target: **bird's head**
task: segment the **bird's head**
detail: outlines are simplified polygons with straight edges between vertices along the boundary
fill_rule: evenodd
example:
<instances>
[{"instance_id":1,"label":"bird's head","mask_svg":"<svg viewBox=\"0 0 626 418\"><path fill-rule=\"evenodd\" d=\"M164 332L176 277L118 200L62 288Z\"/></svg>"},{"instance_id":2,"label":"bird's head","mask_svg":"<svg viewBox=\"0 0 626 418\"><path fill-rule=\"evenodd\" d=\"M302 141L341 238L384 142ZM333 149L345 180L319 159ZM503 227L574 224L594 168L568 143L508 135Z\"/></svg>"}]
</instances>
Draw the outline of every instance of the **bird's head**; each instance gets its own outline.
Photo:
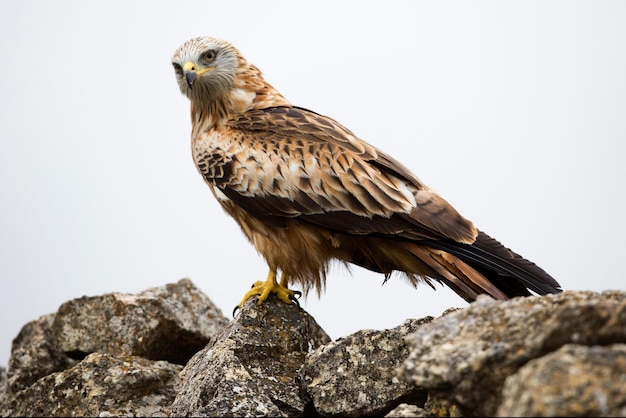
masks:
<instances>
[{"instance_id":1,"label":"bird's head","mask_svg":"<svg viewBox=\"0 0 626 418\"><path fill-rule=\"evenodd\" d=\"M187 41L177 49L172 58L172 62L181 92L193 102L208 102L218 99L229 92L237 75L238 69L241 65L242 57L236 48L226 41L210 37L199 37Z\"/></svg>"}]
</instances>

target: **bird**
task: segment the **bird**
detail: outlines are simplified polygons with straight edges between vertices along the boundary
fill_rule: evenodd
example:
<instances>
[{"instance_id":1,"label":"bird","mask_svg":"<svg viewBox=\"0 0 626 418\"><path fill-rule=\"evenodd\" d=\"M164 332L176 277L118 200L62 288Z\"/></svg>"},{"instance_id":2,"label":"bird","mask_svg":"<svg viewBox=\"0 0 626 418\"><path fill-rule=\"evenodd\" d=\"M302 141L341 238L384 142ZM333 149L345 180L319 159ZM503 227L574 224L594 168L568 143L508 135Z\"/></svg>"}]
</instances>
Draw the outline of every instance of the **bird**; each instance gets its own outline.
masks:
<instances>
[{"instance_id":1,"label":"bird","mask_svg":"<svg viewBox=\"0 0 626 418\"><path fill-rule=\"evenodd\" d=\"M384 284L394 273L406 278L412 285L440 283L449 287L467 302L472 302L482 293L502 301L519 296L544 295L562 291L560 284L540 267L511 250L479 229L399 161L358 137L334 119L292 104L264 78L262 72L245 58L235 46L225 40L205 36L187 40L175 52L171 60L180 91L190 102L192 155L197 169L221 206L239 225L244 234L265 260L269 268L266 280L256 281L235 309L256 295L261 305L271 294L292 305L302 293L289 287L298 284L305 294L314 289L321 296L332 264L356 265L384 275Z\"/></svg>"}]
</instances>

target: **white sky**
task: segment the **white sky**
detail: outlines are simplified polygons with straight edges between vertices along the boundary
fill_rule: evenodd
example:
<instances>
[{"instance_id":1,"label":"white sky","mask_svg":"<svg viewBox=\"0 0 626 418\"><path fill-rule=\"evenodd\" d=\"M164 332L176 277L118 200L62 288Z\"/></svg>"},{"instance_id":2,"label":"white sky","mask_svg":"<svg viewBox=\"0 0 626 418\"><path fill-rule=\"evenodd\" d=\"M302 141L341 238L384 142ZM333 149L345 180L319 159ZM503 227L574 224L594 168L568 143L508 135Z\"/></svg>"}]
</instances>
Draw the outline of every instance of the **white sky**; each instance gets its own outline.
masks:
<instances>
[{"instance_id":1,"label":"white sky","mask_svg":"<svg viewBox=\"0 0 626 418\"><path fill-rule=\"evenodd\" d=\"M232 220L224 214L195 169L190 153L188 101L179 93L169 59L176 48L189 38L208 34L229 40L263 71L267 79L293 103L333 117L365 139L405 163L480 228L547 270L567 289L623 289L626 176L626 2L591 1L449 2L276 2L198 1L172 2L92 1L7 1L0 1L0 142L0 364L7 364L11 341L26 322L53 311L70 298L111 292L136 292L189 277L228 315L253 281L266 278L266 266ZM465 302L447 289L414 288L396 278L381 288L382 277L354 267L352 276L335 269L320 301L313 294L302 304L334 339L360 329L394 327L408 317L436 316L450 306L465 306Z\"/></svg>"}]
</instances>

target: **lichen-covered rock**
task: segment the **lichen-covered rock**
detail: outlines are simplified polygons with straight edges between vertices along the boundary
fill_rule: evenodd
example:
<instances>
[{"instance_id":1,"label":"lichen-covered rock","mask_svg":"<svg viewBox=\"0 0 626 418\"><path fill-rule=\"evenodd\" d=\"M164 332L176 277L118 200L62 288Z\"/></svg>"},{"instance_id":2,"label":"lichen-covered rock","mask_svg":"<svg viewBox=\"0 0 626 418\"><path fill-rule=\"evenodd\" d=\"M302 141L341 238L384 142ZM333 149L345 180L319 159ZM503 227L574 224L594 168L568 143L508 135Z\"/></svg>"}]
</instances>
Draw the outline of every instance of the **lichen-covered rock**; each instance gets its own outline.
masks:
<instances>
[{"instance_id":1,"label":"lichen-covered rock","mask_svg":"<svg viewBox=\"0 0 626 418\"><path fill-rule=\"evenodd\" d=\"M117 358L106 354L95 353L89 355L70 369L48 375L22 391L0 408L0 416L169 416L171 404L174 398L179 381L179 372L183 367L163 361L152 361L136 357Z\"/></svg>"},{"instance_id":2,"label":"lichen-covered rock","mask_svg":"<svg viewBox=\"0 0 626 418\"><path fill-rule=\"evenodd\" d=\"M0 366L0 411L2 410L2 406L6 403L8 396L8 385L7 372L6 368Z\"/></svg>"},{"instance_id":3,"label":"lichen-covered rock","mask_svg":"<svg viewBox=\"0 0 626 418\"><path fill-rule=\"evenodd\" d=\"M480 297L466 309L451 313L422 326L414 334L407 338L411 353L404 366L404 375L407 380L426 389L429 393L459 406L465 415L489 416L494 414L501 402L504 380L529 361L551 352L568 343L591 345L598 344L626 343L626 328L623 324L626 317L626 293L612 291L599 294L591 292L570 292L540 297L517 298L506 302L498 302L486 296Z\"/></svg>"},{"instance_id":4,"label":"lichen-covered rock","mask_svg":"<svg viewBox=\"0 0 626 418\"><path fill-rule=\"evenodd\" d=\"M150 289L134 295L117 293L77 299L64 303L56 313L44 316L25 325L13 342L8 372L0 375L0 415L129 415L167 415L178 386L178 373L189 358L208 343L228 322L210 300L186 278L176 283Z\"/></svg>"},{"instance_id":5,"label":"lichen-covered rock","mask_svg":"<svg viewBox=\"0 0 626 418\"><path fill-rule=\"evenodd\" d=\"M418 406L404 403L399 405L395 408L386 414L385 417L429 417L428 413L422 408Z\"/></svg>"},{"instance_id":6,"label":"lichen-covered rock","mask_svg":"<svg viewBox=\"0 0 626 418\"><path fill-rule=\"evenodd\" d=\"M331 415L352 416L377 415L385 414L401 403L409 403L423 407L427 393L400 379L399 369L409 352L404 340L407 335L415 331L419 326L432 320L432 316L428 318L408 320L399 326L392 329L379 331L371 330L363 330L325 345L308 355L301 371L304 390L308 394L317 413L327 416Z\"/></svg>"},{"instance_id":7,"label":"lichen-covered rock","mask_svg":"<svg viewBox=\"0 0 626 418\"><path fill-rule=\"evenodd\" d=\"M72 300L61 305L54 318L50 338L53 346L75 359L81 359L90 353L99 352L119 356L137 356L153 360L164 360L178 364L185 364L192 355L204 347L228 322L217 307L188 279L183 279L176 283L149 289L136 294L113 293L92 297L84 297Z\"/></svg>"},{"instance_id":8,"label":"lichen-covered rock","mask_svg":"<svg viewBox=\"0 0 626 418\"><path fill-rule=\"evenodd\" d=\"M465 416L471 414L464 414L461 410L457 405L452 403L445 399L438 398L430 393L425 405L424 409L429 417L456 418Z\"/></svg>"},{"instance_id":9,"label":"lichen-covered rock","mask_svg":"<svg viewBox=\"0 0 626 418\"><path fill-rule=\"evenodd\" d=\"M261 305L256 305L256 297L249 300L242 308L238 315L220 334L213 342L193 357L181 372L182 386L172 406L172 414L176 416L302 416L305 412L305 403L301 396L298 370L309 352L330 341L329 337L306 312L294 305L285 304L272 296Z\"/></svg>"},{"instance_id":10,"label":"lichen-covered rock","mask_svg":"<svg viewBox=\"0 0 626 418\"><path fill-rule=\"evenodd\" d=\"M626 416L626 292L600 292L575 292L497 302L484 296L464 310L451 310L438 319L408 320L394 329L378 331L364 330L333 342L306 312L272 297L259 307L254 300L248 301L234 321L228 325L218 309L188 280L132 295L112 294L69 301L57 312L26 324L14 341L8 371L0 367L0 416L26 415L173 416L345 416L396 416L587 415ZM194 350L201 350L182 367Z\"/></svg>"},{"instance_id":11,"label":"lichen-covered rock","mask_svg":"<svg viewBox=\"0 0 626 418\"><path fill-rule=\"evenodd\" d=\"M506 379L503 390L503 401L496 413L500 416L622 416L626 416L626 344L615 344L607 346L595 346L565 345L556 351L529 362L518 370L518 372Z\"/></svg>"},{"instance_id":12,"label":"lichen-covered rock","mask_svg":"<svg viewBox=\"0 0 626 418\"><path fill-rule=\"evenodd\" d=\"M31 385L40 378L57 371L62 371L74 365L76 361L72 359L52 344L50 340L50 333L51 325L54 319L54 314L48 314L26 324L14 340L12 346L12 353L9 361L8 382L8 389L11 393L15 393Z\"/></svg>"}]
</instances>

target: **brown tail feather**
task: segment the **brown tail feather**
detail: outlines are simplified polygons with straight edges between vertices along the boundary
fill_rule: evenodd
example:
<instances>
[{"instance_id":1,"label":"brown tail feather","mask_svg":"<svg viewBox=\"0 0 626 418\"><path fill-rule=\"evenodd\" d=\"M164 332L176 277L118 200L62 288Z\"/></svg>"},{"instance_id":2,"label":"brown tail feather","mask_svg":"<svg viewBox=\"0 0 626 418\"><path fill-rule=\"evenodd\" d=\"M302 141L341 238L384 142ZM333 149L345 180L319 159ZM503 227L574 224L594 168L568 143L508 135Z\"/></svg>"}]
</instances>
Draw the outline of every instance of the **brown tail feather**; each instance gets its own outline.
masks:
<instances>
[{"instance_id":1,"label":"brown tail feather","mask_svg":"<svg viewBox=\"0 0 626 418\"><path fill-rule=\"evenodd\" d=\"M482 274L463 261L456 257L443 251L416 245L412 243L408 243L404 246L413 254L434 271L436 278L451 288L464 299L469 302L475 300L478 295L486 293L497 299L502 300L508 299L507 295L502 292Z\"/></svg>"},{"instance_id":2,"label":"brown tail feather","mask_svg":"<svg viewBox=\"0 0 626 418\"><path fill-rule=\"evenodd\" d=\"M561 292L561 287L558 282L542 269L504 246L480 230L476 241L472 244L464 244L453 241L425 240L418 243L406 243L406 248L423 262L431 268L436 278L446 284L467 301L474 301L478 294L486 293L497 299L505 299L517 296L531 296L530 290L540 295Z\"/></svg>"}]
</instances>

